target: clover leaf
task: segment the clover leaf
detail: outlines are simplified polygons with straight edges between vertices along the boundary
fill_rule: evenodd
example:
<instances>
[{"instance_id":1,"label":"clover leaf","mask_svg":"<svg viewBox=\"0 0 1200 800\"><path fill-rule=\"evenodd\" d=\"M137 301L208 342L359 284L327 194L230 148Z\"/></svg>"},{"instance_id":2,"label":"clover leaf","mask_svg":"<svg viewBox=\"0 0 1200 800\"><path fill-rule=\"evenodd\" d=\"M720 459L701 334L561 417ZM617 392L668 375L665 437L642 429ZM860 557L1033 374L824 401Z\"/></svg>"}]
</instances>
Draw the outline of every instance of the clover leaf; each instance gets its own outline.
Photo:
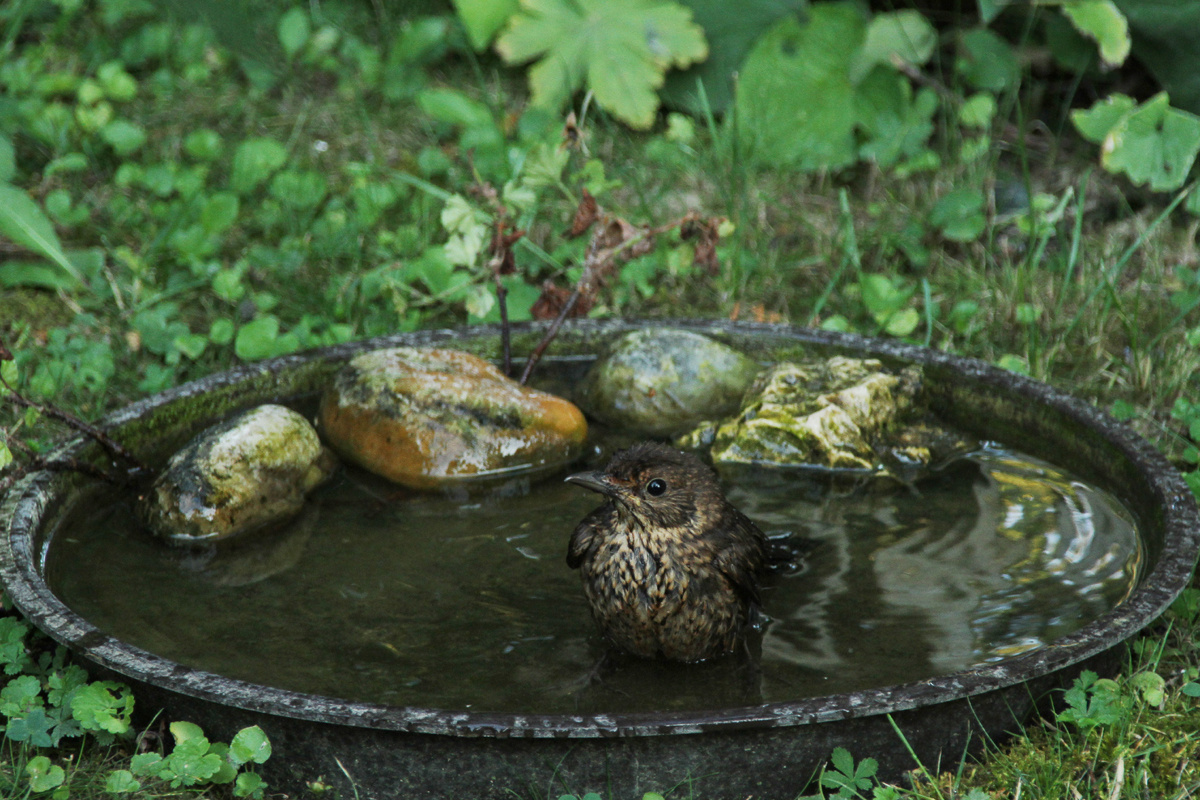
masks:
<instances>
[{"instance_id":1,"label":"clover leaf","mask_svg":"<svg viewBox=\"0 0 1200 800\"><path fill-rule=\"evenodd\" d=\"M540 59L528 72L534 104L558 110L584 83L591 90L598 105L634 128L644 129L652 126L659 103L656 91L663 85L665 72L672 67L684 67L707 58L708 50L702 29L693 22L691 10L668 0L522 0L521 9L498 39L495 47L508 64Z\"/></svg>"}]
</instances>

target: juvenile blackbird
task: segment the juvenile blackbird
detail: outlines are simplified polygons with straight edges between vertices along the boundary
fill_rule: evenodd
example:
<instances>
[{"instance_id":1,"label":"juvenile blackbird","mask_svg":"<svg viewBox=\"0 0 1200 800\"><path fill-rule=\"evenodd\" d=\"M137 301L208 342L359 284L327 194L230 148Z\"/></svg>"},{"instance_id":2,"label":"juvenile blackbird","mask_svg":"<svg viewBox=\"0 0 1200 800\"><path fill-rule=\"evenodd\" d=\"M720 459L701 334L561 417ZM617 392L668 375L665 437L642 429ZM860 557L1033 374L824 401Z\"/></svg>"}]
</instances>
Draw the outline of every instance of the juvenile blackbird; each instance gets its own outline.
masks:
<instances>
[{"instance_id":1,"label":"juvenile blackbird","mask_svg":"<svg viewBox=\"0 0 1200 800\"><path fill-rule=\"evenodd\" d=\"M696 456L656 443L640 443L614 455L604 470L571 475L565 480L603 494L607 500L576 527L569 542L567 565L580 570L584 589L595 622L613 646L638 656L693 662L733 652L758 600L758 577L767 565L767 539L752 521L726 501L713 472Z\"/></svg>"}]
</instances>

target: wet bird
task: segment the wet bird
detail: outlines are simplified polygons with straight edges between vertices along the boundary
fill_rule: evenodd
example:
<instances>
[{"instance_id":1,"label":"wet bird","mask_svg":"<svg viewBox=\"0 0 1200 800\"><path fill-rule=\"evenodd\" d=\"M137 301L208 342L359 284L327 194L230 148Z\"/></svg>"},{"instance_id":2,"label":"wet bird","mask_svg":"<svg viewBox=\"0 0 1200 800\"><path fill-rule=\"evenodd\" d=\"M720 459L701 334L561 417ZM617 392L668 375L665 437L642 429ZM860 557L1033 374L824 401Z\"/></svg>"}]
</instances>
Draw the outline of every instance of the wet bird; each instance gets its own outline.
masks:
<instances>
[{"instance_id":1,"label":"wet bird","mask_svg":"<svg viewBox=\"0 0 1200 800\"><path fill-rule=\"evenodd\" d=\"M610 643L618 649L644 657L693 662L731 653L740 642L759 600L758 580L768 561L768 542L760 529L724 498L715 474L697 456L657 443L641 443L615 454L603 470L570 475L565 480L605 495L606 501L577 525L568 545L567 564L580 570L584 591L597 625Z\"/></svg>"}]
</instances>

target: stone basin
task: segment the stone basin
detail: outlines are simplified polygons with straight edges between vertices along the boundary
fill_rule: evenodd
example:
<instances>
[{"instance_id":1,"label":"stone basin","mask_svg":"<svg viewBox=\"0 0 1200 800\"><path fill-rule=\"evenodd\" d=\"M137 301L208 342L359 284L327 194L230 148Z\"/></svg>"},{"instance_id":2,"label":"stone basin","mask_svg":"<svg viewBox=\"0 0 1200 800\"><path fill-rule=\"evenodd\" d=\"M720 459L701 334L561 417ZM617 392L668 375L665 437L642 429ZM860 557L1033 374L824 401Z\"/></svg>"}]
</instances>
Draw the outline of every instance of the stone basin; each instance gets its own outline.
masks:
<instances>
[{"instance_id":1,"label":"stone basin","mask_svg":"<svg viewBox=\"0 0 1200 800\"><path fill-rule=\"evenodd\" d=\"M184 666L111 637L68 608L51 591L44 580L45 554L55 533L90 479L75 473L33 473L11 489L0 506L0 577L13 602L38 628L73 650L94 674L131 684L143 715L164 708L169 718L197 722L213 738L227 739L243 726L260 724L272 739L275 753L262 769L273 790L296 792L319 775L346 795L366 798L550 796L608 790L628 798L681 785L688 796L790 798L802 792L836 746L880 761L882 777L893 778L914 767L913 752L929 768L954 768L966 750L1018 729L1085 668L1111 674L1125 657L1122 643L1160 615L1188 583L1200 545L1200 522L1193 497L1176 469L1145 441L1101 411L1042 383L973 360L890 341L779 325L673 320L669 325L708 334L765 361L811 352L877 358L890 365L922 364L933 408L944 420L981 438L996 440L1067 469L1116 496L1137 519L1146 561L1138 584L1125 602L1079 630L1032 652L928 680L787 702L671 713L503 714L352 702L239 681ZM99 425L155 466L206 425L262 402L301 402L312 399L347 360L368 349L398 346L454 347L494 359L500 351L498 327L488 326L388 336L250 364L147 398L105 418ZM548 351L549 358L585 366L608 339L651 323L631 321L568 322ZM97 446L78 439L59 447L54 456L101 461ZM514 327L514 352L527 354L541 337L542 325Z\"/></svg>"}]
</instances>

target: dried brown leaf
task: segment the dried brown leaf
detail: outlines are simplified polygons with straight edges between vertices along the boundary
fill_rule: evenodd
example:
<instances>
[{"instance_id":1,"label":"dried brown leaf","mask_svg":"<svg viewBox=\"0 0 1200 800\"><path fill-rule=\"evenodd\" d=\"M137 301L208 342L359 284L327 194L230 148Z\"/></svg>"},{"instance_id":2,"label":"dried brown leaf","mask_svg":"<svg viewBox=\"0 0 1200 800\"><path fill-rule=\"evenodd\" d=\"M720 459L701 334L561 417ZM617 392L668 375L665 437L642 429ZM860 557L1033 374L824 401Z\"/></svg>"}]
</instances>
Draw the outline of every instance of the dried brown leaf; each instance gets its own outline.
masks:
<instances>
[{"instance_id":1,"label":"dried brown leaf","mask_svg":"<svg viewBox=\"0 0 1200 800\"><path fill-rule=\"evenodd\" d=\"M576 238L588 230L599 217L599 207L594 197L584 188L582 198L577 208L570 228L566 235L570 238Z\"/></svg>"}]
</instances>

